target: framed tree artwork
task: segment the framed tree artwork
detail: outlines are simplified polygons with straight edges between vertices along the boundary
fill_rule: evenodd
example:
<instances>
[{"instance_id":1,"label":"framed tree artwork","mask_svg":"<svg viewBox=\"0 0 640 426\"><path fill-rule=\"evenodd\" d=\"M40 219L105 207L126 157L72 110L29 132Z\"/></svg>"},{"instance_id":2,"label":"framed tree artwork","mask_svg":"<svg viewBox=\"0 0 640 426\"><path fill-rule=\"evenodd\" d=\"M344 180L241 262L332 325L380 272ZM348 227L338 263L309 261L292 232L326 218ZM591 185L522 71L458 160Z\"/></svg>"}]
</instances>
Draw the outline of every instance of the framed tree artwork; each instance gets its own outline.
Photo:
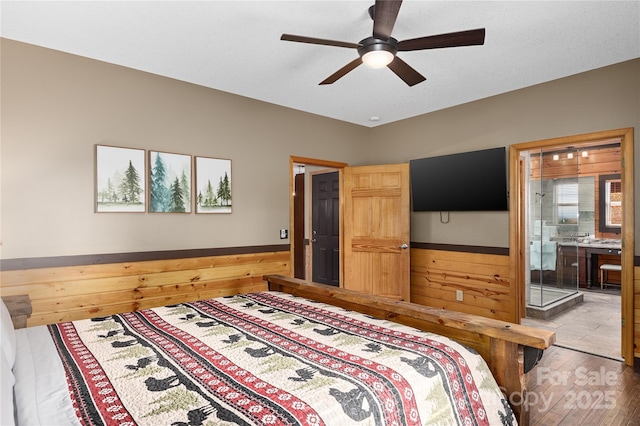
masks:
<instances>
[{"instance_id":1,"label":"framed tree artwork","mask_svg":"<svg viewBox=\"0 0 640 426\"><path fill-rule=\"evenodd\" d=\"M187 213L191 213L192 173L192 161L190 155L186 155L155 151L149 151L149 212Z\"/></svg>"},{"instance_id":2,"label":"framed tree artwork","mask_svg":"<svg viewBox=\"0 0 640 426\"><path fill-rule=\"evenodd\" d=\"M145 150L101 145L96 145L95 180L95 212L146 212L146 197L145 178L146 174L145 163Z\"/></svg>"},{"instance_id":3,"label":"framed tree artwork","mask_svg":"<svg viewBox=\"0 0 640 426\"><path fill-rule=\"evenodd\" d=\"M196 213L232 213L232 197L231 160L227 159L222 159L202 157L195 157L195 174L196 188L195 197Z\"/></svg>"}]
</instances>

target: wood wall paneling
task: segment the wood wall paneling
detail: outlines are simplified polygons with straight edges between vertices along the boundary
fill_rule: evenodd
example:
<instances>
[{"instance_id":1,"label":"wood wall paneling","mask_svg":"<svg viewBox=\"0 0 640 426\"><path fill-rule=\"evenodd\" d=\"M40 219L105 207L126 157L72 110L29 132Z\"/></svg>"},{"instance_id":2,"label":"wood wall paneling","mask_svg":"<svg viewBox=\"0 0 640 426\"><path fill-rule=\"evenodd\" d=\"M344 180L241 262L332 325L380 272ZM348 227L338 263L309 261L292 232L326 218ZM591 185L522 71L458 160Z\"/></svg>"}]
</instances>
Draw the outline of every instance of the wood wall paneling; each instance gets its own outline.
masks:
<instances>
[{"instance_id":1,"label":"wood wall paneling","mask_svg":"<svg viewBox=\"0 0 640 426\"><path fill-rule=\"evenodd\" d=\"M3 297L27 293L32 300L33 312L28 322L29 326L94 317L149 307L245 292L266 290L266 285L262 278L264 274L288 274L290 255L288 251L237 255L93 265L72 266L6 271L0 272L1 283L0 293ZM512 321L509 300L513 297L509 279L508 256L493 254L411 248L411 301L418 304L479 315L491 318ZM640 359L640 310L636 309L635 319L634 356ZM640 265L634 268L635 306L640 306ZM456 290L463 290L463 302L456 301Z\"/></svg>"},{"instance_id":2,"label":"wood wall paneling","mask_svg":"<svg viewBox=\"0 0 640 426\"><path fill-rule=\"evenodd\" d=\"M621 147L608 145L606 147L600 148L591 147L587 148L589 153L588 157L581 157L579 152L577 153L578 159L574 158L571 160L566 159L566 154L560 154L560 160L552 160L553 152L545 153L542 158L542 168L545 178L551 178L574 177L576 174L576 160L578 163L578 175L583 176L619 173L621 172ZM532 156L530 162L531 178L536 179L540 178L540 156Z\"/></svg>"},{"instance_id":3,"label":"wood wall paneling","mask_svg":"<svg viewBox=\"0 0 640 426\"><path fill-rule=\"evenodd\" d=\"M72 266L6 271L0 272L1 281L0 292L2 296L28 294L32 302L33 311L28 321L30 326L94 317L164 305L246 292L266 290L266 284L261 277L266 274L288 274L290 270L290 251L235 255L91 265Z\"/></svg>"},{"instance_id":4,"label":"wood wall paneling","mask_svg":"<svg viewBox=\"0 0 640 426\"><path fill-rule=\"evenodd\" d=\"M634 333L633 342L634 358L640 358L640 291L640 266L635 266L634 269Z\"/></svg>"},{"instance_id":5,"label":"wood wall paneling","mask_svg":"<svg viewBox=\"0 0 640 426\"><path fill-rule=\"evenodd\" d=\"M512 307L513 292L509 277L510 269L508 256L489 254L411 248L411 302L419 304L513 322L515 317ZM463 301L456 300L456 290L463 291Z\"/></svg>"}]
</instances>

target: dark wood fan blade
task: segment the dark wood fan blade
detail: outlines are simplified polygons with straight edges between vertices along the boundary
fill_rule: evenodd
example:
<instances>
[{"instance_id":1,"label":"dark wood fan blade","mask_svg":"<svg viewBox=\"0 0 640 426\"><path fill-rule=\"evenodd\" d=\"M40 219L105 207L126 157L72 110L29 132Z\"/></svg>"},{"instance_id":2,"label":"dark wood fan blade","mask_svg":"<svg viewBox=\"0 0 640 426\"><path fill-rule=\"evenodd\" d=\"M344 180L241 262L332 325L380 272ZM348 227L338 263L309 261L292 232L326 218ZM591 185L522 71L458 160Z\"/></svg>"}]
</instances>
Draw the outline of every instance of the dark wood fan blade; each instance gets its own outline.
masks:
<instances>
[{"instance_id":1,"label":"dark wood fan blade","mask_svg":"<svg viewBox=\"0 0 640 426\"><path fill-rule=\"evenodd\" d=\"M332 84L333 83L354 69L362 63L362 59L358 57L358 58L352 61L321 82L320 85Z\"/></svg>"},{"instance_id":2,"label":"dark wood fan blade","mask_svg":"<svg viewBox=\"0 0 640 426\"><path fill-rule=\"evenodd\" d=\"M392 62L386 66L390 69L408 85L413 86L427 79L419 73L405 62L396 56Z\"/></svg>"},{"instance_id":3,"label":"dark wood fan blade","mask_svg":"<svg viewBox=\"0 0 640 426\"><path fill-rule=\"evenodd\" d=\"M398 42L398 51L409 51L431 49L454 47L462 46L479 45L484 44L485 34L485 28L477 29L437 35L413 39L405 40Z\"/></svg>"},{"instance_id":4,"label":"dark wood fan blade","mask_svg":"<svg viewBox=\"0 0 640 426\"><path fill-rule=\"evenodd\" d=\"M340 47L351 48L358 48L360 44L354 43L346 42L324 39L309 37L294 35L286 34L282 34L281 40L288 41L305 43L323 45Z\"/></svg>"},{"instance_id":5,"label":"dark wood fan blade","mask_svg":"<svg viewBox=\"0 0 640 426\"><path fill-rule=\"evenodd\" d=\"M390 37L397 18L398 13L402 3L402 0L376 0L373 11L374 26L373 27L373 37L387 41Z\"/></svg>"}]
</instances>

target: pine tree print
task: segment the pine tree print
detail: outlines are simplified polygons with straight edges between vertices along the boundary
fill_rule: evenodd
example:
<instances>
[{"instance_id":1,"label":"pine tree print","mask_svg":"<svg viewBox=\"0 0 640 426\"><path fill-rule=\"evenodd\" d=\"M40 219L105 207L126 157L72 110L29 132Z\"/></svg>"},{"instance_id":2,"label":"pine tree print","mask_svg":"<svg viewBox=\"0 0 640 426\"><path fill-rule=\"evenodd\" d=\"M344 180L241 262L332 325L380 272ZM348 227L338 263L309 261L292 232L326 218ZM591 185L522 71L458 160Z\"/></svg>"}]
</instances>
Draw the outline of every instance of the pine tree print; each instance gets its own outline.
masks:
<instances>
[{"instance_id":1,"label":"pine tree print","mask_svg":"<svg viewBox=\"0 0 640 426\"><path fill-rule=\"evenodd\" d=\"M171 188L171 206L169 211L174 212L185 212L185 207L180 182L178 178L176 178Z\"/></svg>"},{"instance_id":2,"label":"pine tree print","mask_svg":"<svg viewBox=\"0 0 640 426\"><path fill-rule=\"evenodd\" d=\"M154 166L151 170L151 179L150 208L152 212L164 212L169 211L170 207L169 191L167 183L167 179L166 168L163 160L159 153L156 153L154 164Z\"/></svg>"},{"instance_id":3,"label":"pine tree print","mask_svg":"<svg viewBox=\"0 0 640 426\"><path fill-rule=\"evenodd\" d=\"M122 183L121 188L121 192L123 196L123 201L127 203L136 203L140 202L140 195L143 191L140 184L140 177L136 169L130 159L129 165L125 173L125 178Z\"/></svg>"}]
</instances>

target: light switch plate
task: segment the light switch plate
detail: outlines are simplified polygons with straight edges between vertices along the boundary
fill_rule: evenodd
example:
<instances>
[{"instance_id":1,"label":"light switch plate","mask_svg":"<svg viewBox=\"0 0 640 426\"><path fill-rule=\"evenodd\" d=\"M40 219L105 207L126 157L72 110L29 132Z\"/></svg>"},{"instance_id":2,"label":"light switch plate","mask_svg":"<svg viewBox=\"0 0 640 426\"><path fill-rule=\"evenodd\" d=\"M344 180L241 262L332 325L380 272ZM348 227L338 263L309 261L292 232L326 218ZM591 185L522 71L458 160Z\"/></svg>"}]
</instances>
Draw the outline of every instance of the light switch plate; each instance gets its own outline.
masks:
<instances>
[{"instance_id":1,"label":"light switch plate","mask_svg":"<svg viewBox=\"0 0 640 426\"><path fill-rule=\"evenodd\" d=\"M284 239L288 238L288 230L286 229L281 229L280 232L280 239Z\"/></svg>"}]
</instances>

